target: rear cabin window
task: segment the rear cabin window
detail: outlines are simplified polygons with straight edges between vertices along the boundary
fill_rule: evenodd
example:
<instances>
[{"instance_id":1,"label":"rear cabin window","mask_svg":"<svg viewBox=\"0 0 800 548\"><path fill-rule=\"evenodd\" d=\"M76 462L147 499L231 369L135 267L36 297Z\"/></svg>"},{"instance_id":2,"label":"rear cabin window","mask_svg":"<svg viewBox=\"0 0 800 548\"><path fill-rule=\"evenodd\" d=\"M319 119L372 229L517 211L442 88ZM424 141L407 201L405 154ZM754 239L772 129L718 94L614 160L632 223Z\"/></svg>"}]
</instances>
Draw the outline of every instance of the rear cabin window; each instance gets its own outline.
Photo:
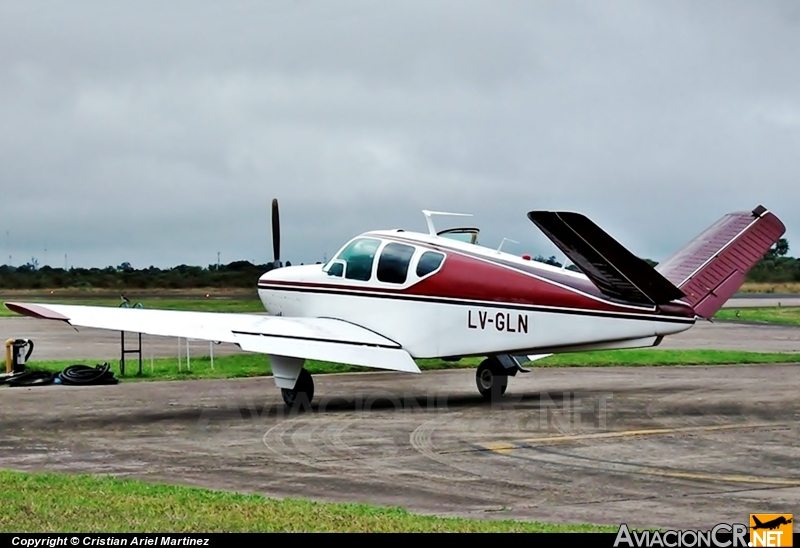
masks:
<instances>
[{"instance_id":1,"label":"rear cabin window","mask_svg":"<svg viewBox=\"0 0 800 548\"><path fill-rule=\"evenodd\" d=\"M382 251L378 264L377 271L377 280L387 283L404 284L407 278L409 264L415 251L415 247L397 243L389 243Z\"/></svg>"},{"instance_id":2,"label":"rear cabin window","mask_svg":"<svg viewBox=\"0 0 800 548\"><path fill-rule=\"evenodd\" d=\"M416 273L418 277L423 277L439 268L444 258L444 255L440 253L431 251L427 251L421 256L416 269Z\"/></svg>"},{"instance_id":3,"label":"rear cabin window","mask_svg":"<svg viewBox=\"0 0 800 548\"><path fill-rule=\"evenodd\" d=\"M345 261L344 278L349 279L367 281L371 278L372 269L376 254L381 242L380 240L369 238L361 238L350 243L335 259Z\"/></svg>"}]
</instances>

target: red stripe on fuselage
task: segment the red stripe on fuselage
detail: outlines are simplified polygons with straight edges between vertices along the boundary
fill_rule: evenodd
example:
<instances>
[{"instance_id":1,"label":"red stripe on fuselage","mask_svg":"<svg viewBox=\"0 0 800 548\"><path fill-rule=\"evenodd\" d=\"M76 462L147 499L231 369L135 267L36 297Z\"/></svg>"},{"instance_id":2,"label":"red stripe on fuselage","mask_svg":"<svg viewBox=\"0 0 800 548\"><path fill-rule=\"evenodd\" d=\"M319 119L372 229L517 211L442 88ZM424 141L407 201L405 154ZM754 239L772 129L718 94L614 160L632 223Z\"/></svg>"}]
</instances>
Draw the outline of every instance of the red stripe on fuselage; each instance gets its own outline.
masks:
<instances>
[{"instance_id":1,"label":"red stripe on fuselage","mask_svg":"<svg viewBox=\"0 0 800 548\"><path fill-rule=\"evenodd\" d=\"M450 252L447 256L440 271L401 292L406 294L470 300L478 300L518 304L566 308L572 308L614 312L631 312L631 307L619 306L583 295L577 292L534 277L523 272L477 259ZM637 311L650 312L649 308L637 308Z\"/></svg>"}]
</instances>

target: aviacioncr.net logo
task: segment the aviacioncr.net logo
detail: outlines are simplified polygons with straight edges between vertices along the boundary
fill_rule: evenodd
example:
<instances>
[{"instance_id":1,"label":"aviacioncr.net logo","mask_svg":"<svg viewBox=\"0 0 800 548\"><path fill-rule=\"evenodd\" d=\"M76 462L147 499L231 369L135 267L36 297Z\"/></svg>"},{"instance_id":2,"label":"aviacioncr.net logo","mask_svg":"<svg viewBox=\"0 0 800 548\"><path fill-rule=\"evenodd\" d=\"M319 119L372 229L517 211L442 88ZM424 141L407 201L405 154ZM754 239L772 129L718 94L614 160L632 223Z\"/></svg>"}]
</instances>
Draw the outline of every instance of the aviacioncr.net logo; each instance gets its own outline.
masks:
<instances>
[{"instance_id":1,"label":"aviacioncr.net logo","mask_svg":"<svg viewBox=\"0 0 800 548\"><path fill-rule=\"evenodd\" d=\"M767 547L784 548L793 546L793 514L750 514L750 529L749 546L754 548Z\"/></svg>"},{"instance_id":2,"label":"aviacioncr.net logo","mask_svg":"<svg viewBox=\"0 0 800 548\"><path fill-rule=\"evenodd\" d=\"M620 526L613 547L626 546L641 548L659 547L676 548L692 548L709 547L732 548L742 547L746 548L750 546L749 530L746 524L723 524L716 525L713 529L706 531L695 530L639 531L631 531L625 523Z\"/></svg>"}]
</instances>

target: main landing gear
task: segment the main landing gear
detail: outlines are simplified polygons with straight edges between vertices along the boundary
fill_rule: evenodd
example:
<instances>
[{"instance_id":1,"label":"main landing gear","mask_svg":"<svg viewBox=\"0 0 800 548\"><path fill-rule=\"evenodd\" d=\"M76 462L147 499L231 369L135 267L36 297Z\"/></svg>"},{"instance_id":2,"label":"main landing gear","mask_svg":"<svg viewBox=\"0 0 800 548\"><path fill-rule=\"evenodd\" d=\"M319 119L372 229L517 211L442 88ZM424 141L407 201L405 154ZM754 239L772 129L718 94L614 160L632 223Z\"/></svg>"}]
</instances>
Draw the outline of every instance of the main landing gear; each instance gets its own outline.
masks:
<instances>
[{"instance_id":1,"label":"main landing gear","mask_svg":"<svg viewBox=\"0 0 800 548\"><path fill-rule=\"evenodd\" d=\"M488 357L479 366L476 372L476 382L478 390L483 397L488 400L495 400L503 396L507 388L509 376L514 376L519 372L529 372L520 366L519 362L515 357L507 355L498 355Z\"/></svg>"},{"instance_id":2,"label":"main landing gear","mask_svg":"<svg viewBox=\"0 0 800 548\"><path fill-rule=\"evenodd\" d=\"M314 396L314 383L311 375L304 367L305 359L282 356L269 355L270 364L276 386L281 389L281 394L286 406L293 409L298 404L305 407L309 406Z\"/></svg>"},{"instance_id":3,"label":"main landing gear","mask_svg":"<svg viewBox=\"0 0 800 548\"><path fill-rule=\"evenodd\" d=\"M314 383L311 375L305 368L301 369L295 385L293 389L282 388L281 392L284 402L288 407L293 408L298 401L302 404L309 404L313 400L314 392Z\"/></svg>"}]
</instances>

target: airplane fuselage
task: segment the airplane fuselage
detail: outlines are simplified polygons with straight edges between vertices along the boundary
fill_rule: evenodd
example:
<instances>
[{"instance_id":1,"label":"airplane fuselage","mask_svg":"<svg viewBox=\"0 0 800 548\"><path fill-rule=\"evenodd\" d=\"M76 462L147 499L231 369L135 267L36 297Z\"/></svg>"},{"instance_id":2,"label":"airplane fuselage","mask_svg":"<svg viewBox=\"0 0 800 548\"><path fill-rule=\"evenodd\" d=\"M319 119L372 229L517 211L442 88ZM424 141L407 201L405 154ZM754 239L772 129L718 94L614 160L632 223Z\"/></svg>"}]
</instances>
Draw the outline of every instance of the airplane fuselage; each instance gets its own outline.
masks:
<instances>
[{"instance_id":1,"label":"airplane fuselage","mask_svg":"<svg viewBox=\"0 0 800 548\"><path fill-rule=\"evenodd\" d=\"M293 317L331 317L350 321L400 342L413 358L451 358L497 354L532 354L560 351L644 347L657 345L662 337L684 331L696 323L692 307L678 302L659 308L616 302L602 295L586 276L469 243L424 234L399 231L376 231L363 234L348 242L329 263L274 269L259 278L258 293L269 314Z\"/></svg>"}]
</instances>

